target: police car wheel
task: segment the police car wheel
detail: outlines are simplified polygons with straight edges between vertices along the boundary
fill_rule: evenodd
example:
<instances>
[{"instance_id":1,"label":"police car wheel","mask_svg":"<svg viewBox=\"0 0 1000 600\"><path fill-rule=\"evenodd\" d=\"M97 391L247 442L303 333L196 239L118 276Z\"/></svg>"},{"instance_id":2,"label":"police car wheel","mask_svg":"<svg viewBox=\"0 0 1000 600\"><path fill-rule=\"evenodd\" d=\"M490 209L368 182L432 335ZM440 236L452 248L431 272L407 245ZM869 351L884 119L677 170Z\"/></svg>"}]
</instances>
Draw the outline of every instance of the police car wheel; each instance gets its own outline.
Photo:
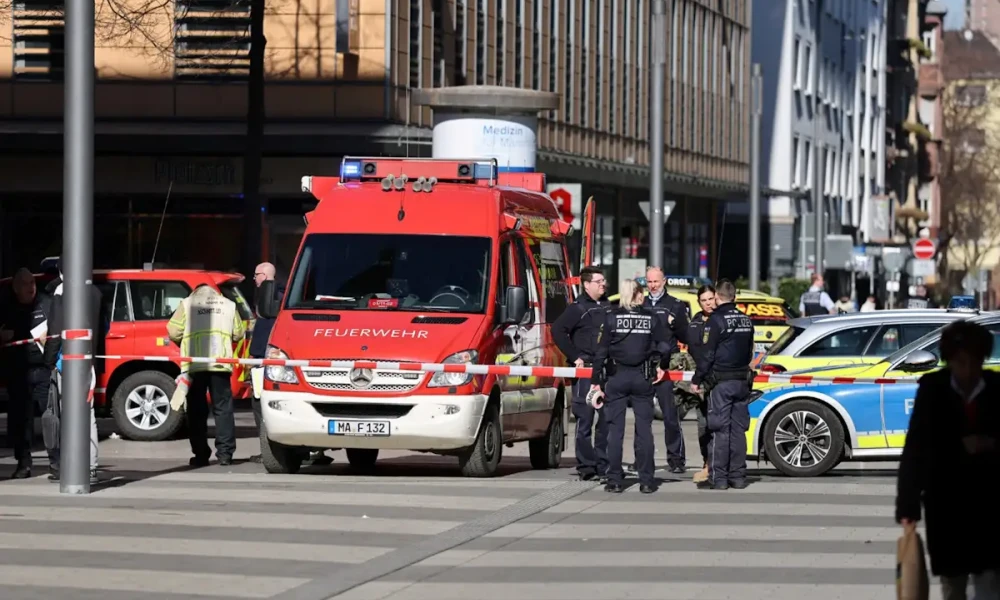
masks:
<instances>
[{"instance_id":1,"label":"police car wheel","mask_svg":"<svg viewBox=\"0 0 1000 600\"><path fill-rule=\"evenodd\" d=\"M814 477L822 475L833 469L841 460L844 448L844 430L836 414L824 405L812 400L800 399L781 404L767 419L764 430L764 444L769 462L785 475L793 477Z\"/></svg>"},{"instance_id":2,"label":"police car wheel","mask_svg":"<svg viewBox=\"0 0 1000 600\"><path fill-rule=\"evenodd\" d=\"M126 439L136 441L165 441L173 438L181 428L184 422L184 412L172 410L170 404L175 388L174 379L169 375L160 371L147 370L135 373L125 378L115 391L112 400L112 414L120 435Z\"/></svg>"},{"instance_id":3,"label":"police car wheel","mask_svg":"<svg viewBox=\"0 0 1000 600\"><path fill-rule=\"evenodd\" d=\"M259 428L259 436L261 451L261 462L267 472L273 474L295 474L299 472L304 458L308 453L296 448L290 447L271 441L267 436L266 424L262 421Z\"/></svg>"},{"instance_id":4,"label":"police car wheel","mask_svg":"<svg viewBox=\"0 0 1000 600\"><path fill-rule=\"evenodd\" d=\"M563 440L562 410L559 406L552 414L549 427L544 437L529 441L529 452L530 462L533 469L541 470L558 468L561 460Z\"/></svg>"},{"instance_id":5,"label":"police car wheel","mask_svg":"<svg viewBox=\"0 0 1000 600\"><path fill-rule=\"evenodd\" d=\"M473 445L460 454L459 459L460 468L463 476L468 477L485 478L492 477L496 474L502 454L503 441L497 404L490 402L484 412L479 432Z\"/></svg>"}]
</instances>

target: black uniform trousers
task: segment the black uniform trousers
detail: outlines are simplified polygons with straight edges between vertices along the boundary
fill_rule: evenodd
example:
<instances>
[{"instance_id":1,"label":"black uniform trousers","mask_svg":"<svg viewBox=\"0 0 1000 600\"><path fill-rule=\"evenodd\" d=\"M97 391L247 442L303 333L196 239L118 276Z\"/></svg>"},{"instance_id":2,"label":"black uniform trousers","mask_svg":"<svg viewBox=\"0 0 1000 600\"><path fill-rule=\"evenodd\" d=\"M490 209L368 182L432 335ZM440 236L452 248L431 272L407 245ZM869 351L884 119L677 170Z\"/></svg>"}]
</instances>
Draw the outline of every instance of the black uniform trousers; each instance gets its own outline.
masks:
<instances>
[{"instance_id":1,"label":"black uniform trousers","mask_svg":"<svg viewBox=\"0 0 1000 600\"><path fill-rule=\"evenodd\" d=\"M627 408L631 405L635 418L635 430L634 443L635 465L641 484L655 486L654 467L654 439L652 434L654 390L652 384L643 374L641 368L619 365L616 372L605 385L605 404L603 408L608 425L608 484L622 484L624 477L622 461Z\"/></svg>"},{"instance_id":2,"label":"black uniform trousers","mask_svg":"<svg viewBox=\"0 0 1000 600\"><path fill-rule=\"evenodd\" d=\"M217 458L232 457L236 449L235 426L231 386L231 372L196 372L190 374L191 381L187 397L187 414L190 443L193 455L207 460L211 455L211 449L207 442L207 422L209 411L206 394L210 394L214 416L216 434L215 443Z\"/></svg>"},{"instance_id":3,"label":"black uniform trousers","mask_svg":"<svg viewBox=\"0 0 1000 600\"><path fill-rule=\"evenodd\" d=\"M18 375L13 375L8 384L8 438L11 440L18 466L30 468L33 463L31 454L34 440L34 419L42 415L47 408L50 371L41 366L32 366Z\"/></svg>"},{"instance_id":4,"label":"black uniform trousers","mask_svg":"<svg viewBox=\"0 0 1000 600\"><path fill-rule=\"evenodd\" d=\"M709 451L712 434L707 425L707 402L703 397L698 401L697 412L698 440L702 459L704 465L708 465L710 460L710 455Z\"/></svg>"},{"instance_id":5,"label":"black uniform trousers","mask_svg":"<svg viewBox=\"0 0 1000 600\"><path fill-rule=\"evenodd\" d=\"M664 382L654 385L655 395L663 416L664 432L668 467L673 468L677 467L684 468L686 464L686 452L682 429L674 395L673 382L669 381Z\"/></svg>"},{"instance_id":6,"label":"black uniform trousers","mask_svg":"<svg viewBox=\"0 0 1000 600\"><path fill-rule=\"evenodd\" d=\"M749 386L745 380L728 380L719 382L711 391L708 403L707 426L711 434L709 470L709 479L715 487L723 487L733 482L742 483L746 477L746 435L750 422L748 406Z\"/></svg>"},{"instance_id":7,"label":"black uniform trousers","mask_svg":"<svg viewBox=\"0 0 1000 600\"><path fill-rule=\"evenodd\" d=\"M586 397L591 387L591 379L577 379L573 386L573 398L571 404L571 410L576 418L575 451L577 463L577 471L582 475L593 475L604 476L608 469L608 429L604 409L596 410L587 404ZM597 421L595 430L595 416Z\"/></svg>"}]
</instances>

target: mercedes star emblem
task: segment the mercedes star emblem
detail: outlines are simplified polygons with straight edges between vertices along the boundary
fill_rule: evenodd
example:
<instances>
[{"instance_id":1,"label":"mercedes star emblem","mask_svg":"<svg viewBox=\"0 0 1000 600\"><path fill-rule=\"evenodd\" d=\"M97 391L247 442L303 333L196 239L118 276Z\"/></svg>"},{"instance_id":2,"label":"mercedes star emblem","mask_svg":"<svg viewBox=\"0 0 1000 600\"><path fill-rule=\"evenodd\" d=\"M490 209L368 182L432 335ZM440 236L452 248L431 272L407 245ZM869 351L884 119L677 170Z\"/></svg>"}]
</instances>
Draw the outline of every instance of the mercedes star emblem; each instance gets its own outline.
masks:
<instances>
[{"instance_id":1,"label":"mercedes star emblem","mask_svg":"<svg viewBox=\"0 0 1000 600\"><path fill-rule=\"evenodd\" d=\"M353 387L357 389L363 389L369 387L373 381L374 375L373 371L371 369L363 368L355 368L350 373L350 382Z\"/></svg>"}]
</instances>

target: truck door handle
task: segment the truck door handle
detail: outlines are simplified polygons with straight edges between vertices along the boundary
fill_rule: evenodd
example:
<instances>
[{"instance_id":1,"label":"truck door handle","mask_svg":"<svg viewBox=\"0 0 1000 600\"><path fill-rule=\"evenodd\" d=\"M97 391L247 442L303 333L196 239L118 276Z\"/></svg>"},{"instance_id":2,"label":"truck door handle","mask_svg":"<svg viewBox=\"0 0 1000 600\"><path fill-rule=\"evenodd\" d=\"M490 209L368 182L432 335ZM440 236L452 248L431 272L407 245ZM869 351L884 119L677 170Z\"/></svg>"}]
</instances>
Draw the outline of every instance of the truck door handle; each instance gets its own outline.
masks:
<instances>
[{"instance_id":1,"label":"truck door handle","mask_svg":"<svg viewBox=\"0 0 1000 600\"><path fill-rule=\"evenodd\" d=\"M107 334L104 339L125 339L127 336L124 334Z\"/></svg>"}]
</instances>

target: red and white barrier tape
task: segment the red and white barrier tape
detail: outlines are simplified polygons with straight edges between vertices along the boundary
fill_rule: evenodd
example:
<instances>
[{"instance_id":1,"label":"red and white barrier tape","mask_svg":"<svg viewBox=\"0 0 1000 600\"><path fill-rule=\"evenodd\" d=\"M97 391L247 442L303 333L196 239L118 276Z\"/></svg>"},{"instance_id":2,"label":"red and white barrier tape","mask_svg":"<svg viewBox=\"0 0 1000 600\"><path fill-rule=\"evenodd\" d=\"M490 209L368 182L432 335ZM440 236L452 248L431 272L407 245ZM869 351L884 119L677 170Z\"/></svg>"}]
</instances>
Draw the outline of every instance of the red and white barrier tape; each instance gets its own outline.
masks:
<instances>
[{"instance_id":1,"label":"red and white barrier tape","mask_svg":"<svg viewBox=\"0 0 1000 600\"><path fill-rule=\"evenodd\" d=\"M0 347L13 347L27 345L34 343L42 343L50 339L77 340L92 340L92 330L86 329L72 329L65 330L60 334L44 336L38 338L13 341L2 344Z\"/></svg>"},{"instance_id":2,"label":"red and white barrier tape","mask_svg":"<svg viewBox=\"0 0 1000 600\"><path fill-rule=\"evenodd\" d=\"M426 372L461 373L477 375L512 376L577 379L591 377L593 371L589 368L513 366L505 365L481 365L458 363L423 363L364 361L227 358L147 356L135 355L104 355L95 357L107 360L137 360L157 362L239 365L254 367L273 366L316 368L363 369ZM916 382L916 377L899 378L824 377L808 375L758 374L755 378L755 383L777 383L800 384L822 383L843 384L868 384L885 385ZM690 382L695 373L691 371L668 371L666 380L677 382ZM64 355L63 360L76 360L91 359L92 355Z\"/></svg>"},{"instance_id":3,"label":"red and white barrier tape","mask_svg":"<svg viewBox=\"0 0 1000 600\"><path fill-rule=\"evenodd\" d=\"M0 347L13 347L45 342L46 340L51 339L59 338L61 336L55 335L50 336L44 336L39 338L13 341L2 344Z\"/></svg>"}]
</instances>

